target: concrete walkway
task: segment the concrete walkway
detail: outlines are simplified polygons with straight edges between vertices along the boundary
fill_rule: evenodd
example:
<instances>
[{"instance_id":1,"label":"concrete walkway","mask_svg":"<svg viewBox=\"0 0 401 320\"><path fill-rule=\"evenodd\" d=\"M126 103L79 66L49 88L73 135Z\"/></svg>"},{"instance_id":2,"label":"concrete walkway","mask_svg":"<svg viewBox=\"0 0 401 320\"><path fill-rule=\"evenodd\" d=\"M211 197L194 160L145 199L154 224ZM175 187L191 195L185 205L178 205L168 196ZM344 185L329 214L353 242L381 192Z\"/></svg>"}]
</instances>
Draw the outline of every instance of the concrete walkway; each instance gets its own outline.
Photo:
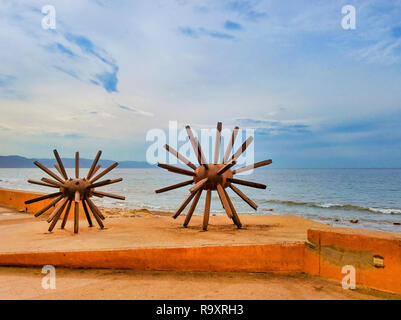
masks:
<instances>
[{"instance_id":1,"label":"concrete walkway","mask_svg":"<svg viewBox=\"0 0 401 320\"><path fill-rule=\"evenodd\" d=\"M230 299L388 299L400 299L400 296L359 288L355 290L344 290L339 282L301 274L291 275L283 275L263 273L234 273L202 272L153 272L138 272L126 270L76 270L56 268L56 290L44 290L41 285L43 275L40 268L0 268L0 299L134 299Z\"/></svg>"}]
</instances>

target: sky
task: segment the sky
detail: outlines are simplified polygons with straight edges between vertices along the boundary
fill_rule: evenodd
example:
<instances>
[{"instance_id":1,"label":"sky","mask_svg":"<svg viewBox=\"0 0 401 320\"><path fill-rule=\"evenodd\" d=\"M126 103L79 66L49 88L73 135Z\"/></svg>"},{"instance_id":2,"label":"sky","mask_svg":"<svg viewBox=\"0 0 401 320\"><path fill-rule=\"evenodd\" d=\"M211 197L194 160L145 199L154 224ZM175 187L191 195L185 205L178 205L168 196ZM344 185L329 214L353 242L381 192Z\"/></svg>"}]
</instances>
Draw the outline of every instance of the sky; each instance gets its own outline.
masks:
<instances>
[{"instance_id":1,"label":"sky","mask_svg":"<svg viewBox=\"0 0 401 320\"><path fill-rule=\"evenodd\" d=\"M121 0L41 1L18 1L1 0L0 9L0 155L17 155L47 158L52 156L52 149L57 148L63 157L72 157L78 149L82 157L92 158L100 148L104 158L116 160L145 160L146 151L150 144L145 138L148 131L155 128L166 130L170 121L177 121L180 127L190 124L194 129L215 127L219 120L225 129L238 126L255 130L255 160L273 159L273 168L401 167L401 1L345 0L321 1L181 0L125 1ZM53 5L56 11L56 29L42 29L42 6ZM344 15L341 11L344 5L355 6L356 30L344 30L341 24Z\"/></svg>"}]
</instances>

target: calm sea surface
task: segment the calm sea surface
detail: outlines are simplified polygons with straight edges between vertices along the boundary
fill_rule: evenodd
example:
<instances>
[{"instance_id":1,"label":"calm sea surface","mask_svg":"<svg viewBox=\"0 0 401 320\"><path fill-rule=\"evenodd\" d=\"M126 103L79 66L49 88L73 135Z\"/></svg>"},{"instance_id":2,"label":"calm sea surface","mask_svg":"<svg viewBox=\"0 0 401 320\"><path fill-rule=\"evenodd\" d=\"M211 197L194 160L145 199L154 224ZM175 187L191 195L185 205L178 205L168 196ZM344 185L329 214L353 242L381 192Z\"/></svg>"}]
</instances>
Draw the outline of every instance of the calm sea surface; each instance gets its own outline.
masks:
<instances>
[{"instance_id":1,"label":"calm sea surface","mask_svg":"<svg viewBox=\"0 0 401 320\"><path fill-rule=\"evenodd\" d=\"M395 232L401 233L401 226L393 223L401 223L401 169L283 169L259 168L252 175L238 176L238 178L263 183L268 186L267 190L260 190L242 186L238 186L244 193L258 204L259 208L256 212L228 188L228 192L232 197L233 203L239 213L266 214L294 214L336 226L347 226ZM173 211L182 203L188 193L188 186L161 194L155 194L153 190L189 179L188 177L177 175L158 168L153 169L116 169L108 174L108 178L124 177L124 182L98 189L126 196L127 201L122 201L105 198L101 199L96 198L96 203L105 206L116 206L126 208L142 208ZM28 184L25 180L30 179L40 180L43 175L40 169L0 169L0 187L24 190L31 190L49 192L49 188ZM217 214L224 214L222 207L216 192L213 192L211 211ZM195 213L202 214L204 205L205 191ZM356 225L349 220L360 220ZM69 174L73 174L72 169L67 169ZM87 169L80 169L86 173Z\"/></svg>"}]
</instances>

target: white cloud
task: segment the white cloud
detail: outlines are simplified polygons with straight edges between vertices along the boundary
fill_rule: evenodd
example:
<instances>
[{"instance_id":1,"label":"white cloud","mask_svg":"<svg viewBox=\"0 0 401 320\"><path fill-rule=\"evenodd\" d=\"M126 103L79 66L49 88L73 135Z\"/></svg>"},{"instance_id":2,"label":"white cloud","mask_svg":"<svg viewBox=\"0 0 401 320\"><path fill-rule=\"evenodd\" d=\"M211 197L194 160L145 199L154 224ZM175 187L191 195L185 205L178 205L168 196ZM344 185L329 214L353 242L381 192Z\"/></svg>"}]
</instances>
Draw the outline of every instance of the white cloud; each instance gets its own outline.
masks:
<instances>
[{"instance_id":1,"label":"white cloud","mask_svg":"<svg viewBox=\"0 0 401 320\"><path fill-rule=\"evenodd\" d=\"M385 68L399 62L400 39L390 38L391 27L398 22L400 1L394 1L381 12L374 13L379 1L354 1L357 11L357 30L352 34L341 29L341 7L346 2L297 1L290 7L275 1L244 1L242 6L234 0L216 1L212 0L171 2L161 1L99 1L56 2L57 28L55 32L43 30L40 23L43 16L40 12L42 1L7 1L1 1L0 11L4 19L0 19L0 74L14 77L12 84L6 87L0 87L0 109L2 113L0 139L5 138L6 127L22 135L38 135L50 132L61 135L79 134L105 143L119 139L127 145L129 139L140 136L150 128L167 126L169 119L201 127L215 127L216 121L223 121L224 126L232 126L236 119L274 119L274 123L246 123L255 127L271 125L271 132L300 125L312 126L319 121L336 121L397 109L401 100L398 84L401 80L400 73ZM181 26L206 31L198 38L186 37L179 31ZM226 30L223 24L228 20L241 25L241 31ZM233 35L231 39L217 36L223 34Z\"/></svg>"}]
</instances>

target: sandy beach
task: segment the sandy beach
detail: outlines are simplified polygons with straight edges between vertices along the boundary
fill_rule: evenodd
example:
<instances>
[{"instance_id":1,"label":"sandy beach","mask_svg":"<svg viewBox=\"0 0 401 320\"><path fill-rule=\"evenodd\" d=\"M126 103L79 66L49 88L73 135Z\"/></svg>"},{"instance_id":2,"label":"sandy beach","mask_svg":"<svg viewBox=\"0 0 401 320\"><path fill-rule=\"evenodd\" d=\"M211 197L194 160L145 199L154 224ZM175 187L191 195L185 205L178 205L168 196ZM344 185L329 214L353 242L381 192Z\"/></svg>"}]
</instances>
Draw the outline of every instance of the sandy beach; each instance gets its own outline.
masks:
<instances>
[{"instance_id":1,"label":"sandy beach","mask_svg":"<svg viewBox=\"0 0 401 320\"><path fill-rule=\"evenodd\" d=\"M194 215L188 228L183 228L182 224L185 218L185 213L175 220L171 218L172 213L164 212L151 212L147 210L136 209L128 210L101 208L106 217L104 230L100 230L97 226L89 228L85 219L80 220L81 229L79 235L74 235L71 220L67 221L66 229L61 230L59 226L54 229L52 233L47 232L48 226L45 216L34 218L32 214L19 212L3 207L0 211L0 232L6 241L0 242L0 252L16 252L68 250L91 250L125 248L143 248L205 246L230 244L231 245L239 245L261 243L265 244L280 243L291 243L299 241L306 241L306 230L310 228L330 229L330 226L292 215L242 215L241 220L245 226L240 230L225 216L211 216L210 224L207 232L202 231L202 217Z\"/></svg>"},{"instance_id":2,"label":"sandy beach","mask_svg":"<svg viewBox=\"0 0 401 320\"><path fill-rule=\"evenodd\" d=\"M0 242L0 252L58 251L69 250L95 250L106 249L180 247L226 245L266 244L303 242L307 240L307 229L334 230L354 234L362 234L384 238L401 240L401 234L369 230L332 227L332 226L294 215L239 215L243 224L243 228L239 229L225 216L211 216L207 233L202 230L202 216L193 216L191 222L186 229L182 225L185 219L185 212L176 219L171 218L172 212L151 211L144 209L133 209L127 210L115 208L101 208L106 218L105 223L105 229L101 230L96 226L89 228L86 219L80 218L80 235L73 235L73 221L69 220L64 230L60 229L59 224L51 233L47 231L48 225L46 215L36 218L30 213L19 212L11 208L0 207L0 231L5 241Z\"/></svg>"}]
</instances>

